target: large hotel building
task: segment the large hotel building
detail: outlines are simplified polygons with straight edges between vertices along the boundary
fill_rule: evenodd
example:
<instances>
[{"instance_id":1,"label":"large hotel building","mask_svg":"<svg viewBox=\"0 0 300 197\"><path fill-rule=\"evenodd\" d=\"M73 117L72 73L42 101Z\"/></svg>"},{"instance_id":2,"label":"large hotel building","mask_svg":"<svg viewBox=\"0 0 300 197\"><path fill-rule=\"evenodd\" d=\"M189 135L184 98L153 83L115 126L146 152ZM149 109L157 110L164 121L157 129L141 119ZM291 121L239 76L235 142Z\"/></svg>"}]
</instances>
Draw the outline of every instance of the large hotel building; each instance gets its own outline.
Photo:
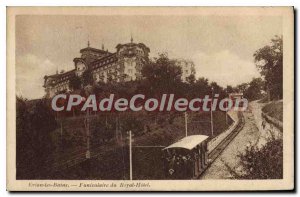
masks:
<instances>
[{"instance_id":1,"label":"large hotel building","mask_svg":"<svg viewBox=\"0 0 300 197\"><path fill-rule=\"evenodd\" d=\"M112 53L102 47L102 49L91 48L89 42L87 47L80 50L81 56L73 59L75 69L62 73L58 73L44 77L44 86L46 93L46 97L52 97L59 92L64 91L70 91L71 89L69 85L71 77L80 76L86 71L91 72L94 82L98 82L101 81L106 83L109 80L117 82L135 80L142 78L141 72L143 65L148 62L150 49L144 43L134 43L131 37L131 43L119 44L116 47L116 52ZM192 61L179 60L178 64L182 69L182 80L185 81L188 76L195 73L194 65Z\"/></svg>"}]
</instances>

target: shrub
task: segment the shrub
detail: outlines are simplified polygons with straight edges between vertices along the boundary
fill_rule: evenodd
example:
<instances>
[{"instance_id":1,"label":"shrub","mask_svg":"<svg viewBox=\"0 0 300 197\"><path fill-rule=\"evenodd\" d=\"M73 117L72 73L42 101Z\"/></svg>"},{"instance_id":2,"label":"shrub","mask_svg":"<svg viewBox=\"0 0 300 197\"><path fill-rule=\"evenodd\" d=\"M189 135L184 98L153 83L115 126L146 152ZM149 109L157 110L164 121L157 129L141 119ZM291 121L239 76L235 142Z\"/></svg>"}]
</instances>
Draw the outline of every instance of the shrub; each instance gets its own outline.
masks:
<instances>
[{"instance_id":1,"label":"shrub","mask_svg":"<svg viewBox=\"0 0 300 197\"><path fill-rule=\"evenodd\" d=\"M260 149L255 146L251 146L247 148L244 154L240 155L241 163L245 172L245 174L240 178L249 179L283 179L283 143L281 139L277 139L275 140L270 140Z\"/></svg>"}]
</instances>

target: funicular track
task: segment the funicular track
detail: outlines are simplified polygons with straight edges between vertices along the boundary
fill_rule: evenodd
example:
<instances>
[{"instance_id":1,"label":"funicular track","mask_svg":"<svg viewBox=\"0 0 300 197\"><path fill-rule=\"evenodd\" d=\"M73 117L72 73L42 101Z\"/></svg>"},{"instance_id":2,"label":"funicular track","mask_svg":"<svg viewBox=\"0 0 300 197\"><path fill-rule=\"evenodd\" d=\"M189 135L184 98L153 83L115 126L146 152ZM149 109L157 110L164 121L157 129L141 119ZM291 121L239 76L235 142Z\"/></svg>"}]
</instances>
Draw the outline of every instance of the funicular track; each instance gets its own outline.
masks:
<instances>
[{"instance_id":1,"label":"funicular track","mask_svg":"<svg viewBox=\"0 0 300 197\"><path fill-rule=\"evenodd\" d=\"M242 112L238 112L238 123L235 129L215 148L210 152L208 156L209 160L210 160L209 165L215 161L218 157L230 143L238 134L244 126L245 122L244 117Z\"/></svg>"}]
</instances>

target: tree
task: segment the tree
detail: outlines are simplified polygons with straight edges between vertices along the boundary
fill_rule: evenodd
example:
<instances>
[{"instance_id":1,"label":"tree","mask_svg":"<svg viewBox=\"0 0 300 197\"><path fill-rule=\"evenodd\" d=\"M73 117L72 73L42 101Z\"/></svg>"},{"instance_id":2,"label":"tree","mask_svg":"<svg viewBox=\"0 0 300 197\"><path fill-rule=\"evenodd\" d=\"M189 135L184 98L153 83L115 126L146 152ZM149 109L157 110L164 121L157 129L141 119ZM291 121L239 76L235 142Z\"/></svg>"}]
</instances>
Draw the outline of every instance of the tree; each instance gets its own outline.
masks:
<instances>
[{"instance_id":1,"label":"tree","mask_svg":"<svg viewBox=\"0 0 300 197\"><path fill-rule=\"evenodd\" d=\"M194 84L196 81L195 75L193 74L192 74L186 78L186 81L190 84Z\"/></svg>"},{"instance_id":2,"label":"tree","mask_svg":"<svg viewBox=\"0 0 300 197\"><path fill-rule=\"evenodd\" d=\"M187 85L186 90L187 91L189 96L191 99L197 97L203 97L208 94L210 95L211 93L211 91L208 80L207 78L202 77L198 79L193 83Z\"/></svg>"},{"instance_id":3,"label":"tree","mask_svg":"<svg viewBox=\"0 0 300 197\"><path fill-rule=\"evenodd\" d=\"M269 93L270 99L282 99L283 93L283 43L282 36L276 36L272 39L271 40L271 44L263 47L258 50L254 53L255 62L261 74L264 78L266 82L266 86L267 90Z\"/></svg>"},{"instance_id":4,"label":"tree","mask_svg":"<svg viewBox=\"0 0 300 197\"><path fill-rule=\"evenodd\" d=\"M170 60L166 54L160 54L158 58L153 58L155 59L151 61L142 68L142 74L144 78L144 82L143 86L148 89L148 93L150 88L150 94L155 95L153 94L167 93L172 92L170 93L174 93L179 90L178 89L181 83L181 76L182 74L181 67L176 65L176 60Z\"/></svg>"},{"instance_id":5,"label":"tree","mask_svg":"<svg viewBox=\"0 0 300 197\"><path fill-rule=\"evenodd\" d=\"M236 87L237 91L243 93L244 94L249 85L248 83L243 83L241 84Z\"/></svg>"},{"instance_id":6,"label":"tree","mask_svg":"<svg viewBox=\"0 0 300 197\"><path fill-rule=\"evenodd\" d=\"M262 96L262 92L264 85L264 83L262 79L260 78L253 78L251 82L250 81L249 86L244 92L244 97L248 99L249 100L256 100L261 98Z\"/></svg>"},{"instance_id":7,"label":"tree","mask_svg":"<svg viewBox=\"0 0 300 197\"><path fill-rule=\"evenodd\" d=\"M215 82L211 82L210 87L213 94L219 94L219 98L221 99L226 97L226 93L225 93L224 89Z\"/></svg>"},{"instance_id":8,"label":"tree","mask_svg":"<svg viewBox=\"0 0 300 197\"><path fill-rule=\"evenodd\" d=\"M94 80L93 79L92 72L91 74L90 70L87 70L83 72L82 77L82 82L84 86L91 85L93 85Z\"/></svg>"},{"instance_id":9,"label":"tree","mask_svg":"<svg viewBox=\"0 0 300 197\"><path fill-rule=\"evenodd\" d=\"M235 88L231 87L233 86L227 85L226 90L226 91L228 94L231 93L235 92Z\"/></svg>"},{"instance_id":10,"label":"tree","mask_svg":"<svg viewBox=\"0 0 300 197\"><path fill-rule=\"evenodd\" d=\"M47 161L51 155L54 149L51 136L51 132L56 128L56 122L54 117L48 106L46 99L36 100L30 102L22 98L17 97L16 112L16 156L17 178L20 179L36 179L41 178L46 169L47 165Z\"/></svg>"},{"instance_id":11,"label":"tree","mask_svg":"<svg viewBox=\"0 0 300 197\"><path fill-rule=\"evenodd\" d=\"M81 83L82 85L81 81L80 77L79 77L76 75L74 75L70 80L69 85L71 89L76 90L81 89Z\"/></svg>"},{"instance_id":12,"label":"tree","mask_svg":"<svg viewBox=\"0 0 300 197\"><path fill-rule=\"evenodd\" d=\"M200 88L206 90L207 93L209 90L209 80L206 78L202 77L200 78L196 81L196 87L197 85L199 89Z\"/></svg>"}]
</instances>

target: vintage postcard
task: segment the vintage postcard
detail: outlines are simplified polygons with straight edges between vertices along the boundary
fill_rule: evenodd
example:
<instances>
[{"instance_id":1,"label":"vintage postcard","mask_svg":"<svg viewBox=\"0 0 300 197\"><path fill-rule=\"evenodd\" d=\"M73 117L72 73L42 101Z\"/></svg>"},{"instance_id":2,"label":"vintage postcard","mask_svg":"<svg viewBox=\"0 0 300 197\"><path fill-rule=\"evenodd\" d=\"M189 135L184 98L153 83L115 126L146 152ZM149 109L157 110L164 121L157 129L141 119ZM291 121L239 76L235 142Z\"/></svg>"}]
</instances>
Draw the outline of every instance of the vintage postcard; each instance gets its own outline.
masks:
<instances>
[{"instance_id":1,"label":"vintage postcard","mask_svg":"<svg viewBox=\"0 0 300 197\"><path fill-rule=\"evenodd\" d=\"M294 190L294 11L293 7L7 7L7 190L12 191L229 191Z\"/></svg>"}]
</instances>

